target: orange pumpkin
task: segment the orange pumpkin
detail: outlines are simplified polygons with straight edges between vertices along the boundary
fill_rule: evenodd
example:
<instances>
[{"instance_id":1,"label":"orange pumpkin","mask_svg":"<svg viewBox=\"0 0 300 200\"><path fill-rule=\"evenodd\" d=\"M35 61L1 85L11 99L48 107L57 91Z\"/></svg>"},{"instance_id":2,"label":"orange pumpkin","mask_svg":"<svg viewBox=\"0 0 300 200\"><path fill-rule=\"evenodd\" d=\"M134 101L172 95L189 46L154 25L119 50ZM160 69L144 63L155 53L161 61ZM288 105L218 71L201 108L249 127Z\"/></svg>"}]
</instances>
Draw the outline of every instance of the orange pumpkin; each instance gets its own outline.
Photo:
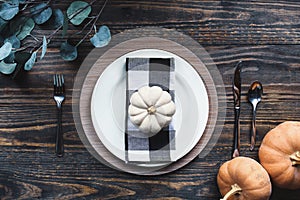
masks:
<instances>
[{"instance_id":1,"label":"orange pumpkin","mask_svg":"<svg viewBox=\"0 0 300 200\"><path fill-rule=\"evenodd\" d=\"M287 121L278 125L278 126L268 132L264 138L262 142L261 146L259 150L259 158L262 165L266 169L270 176L274 184L280 187L288 189L300 189L300 122L291 121Z\"/></svg>"},{"instance_id":2,"label":"orange pumpkin","mask_svg":"<svg viewBox=\"0 0 300 200\"><path fill-rule=\"evenodd\" d=\"M268 200L271 194L272 188L269 176L265 169L256 161L250 158L244 157L238 157L226 162L220 167L219 172L217 177L217 181L220 192L224 197L220 200Z\"/></svg>"}]
</instances>

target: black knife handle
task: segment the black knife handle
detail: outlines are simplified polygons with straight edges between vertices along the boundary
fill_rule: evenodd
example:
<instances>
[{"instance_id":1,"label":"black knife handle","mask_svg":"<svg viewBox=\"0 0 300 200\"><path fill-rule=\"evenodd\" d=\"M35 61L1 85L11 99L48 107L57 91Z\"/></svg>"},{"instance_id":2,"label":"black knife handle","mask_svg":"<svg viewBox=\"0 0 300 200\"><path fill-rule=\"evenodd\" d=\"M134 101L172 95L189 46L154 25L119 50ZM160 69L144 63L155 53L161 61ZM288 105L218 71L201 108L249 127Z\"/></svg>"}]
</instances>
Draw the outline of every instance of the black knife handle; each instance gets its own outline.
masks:
<instances>
[{"instance_id":1,"label":"black knife handle","mask_svg":"<svg viewBox=\"0 0 300 200\"><path fill-rule=\"evenodd\" d=\"M240 123L239 119L240 111L239 109L235 109L235 114L234 112L235 116L234 129L234 149L232 157L234 158L239 156L240 152Z\"/></svg>"}]
</instances>

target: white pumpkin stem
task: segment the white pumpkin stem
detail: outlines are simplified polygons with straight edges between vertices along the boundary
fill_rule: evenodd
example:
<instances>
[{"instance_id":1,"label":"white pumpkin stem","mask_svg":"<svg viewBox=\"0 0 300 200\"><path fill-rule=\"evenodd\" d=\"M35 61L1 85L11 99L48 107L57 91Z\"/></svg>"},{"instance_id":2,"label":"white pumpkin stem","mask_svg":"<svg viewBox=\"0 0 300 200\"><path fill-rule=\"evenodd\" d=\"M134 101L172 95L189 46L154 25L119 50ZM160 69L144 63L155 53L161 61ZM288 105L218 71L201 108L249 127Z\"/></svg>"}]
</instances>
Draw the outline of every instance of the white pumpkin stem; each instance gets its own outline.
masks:
<instances>
[{"instance_id":1,"label":"white pumpkin stem","mask_svg":"<svg viewBox=\"0 0 300 200\"><path fill-rule=\"evenodd\" d=\"M157 111L156 110L155 106L150 106L147 110L147 111L149 114L153 114Z\"/></svg>"},{"instance_id":2,"label":"white pumpkin stem","mask_svg":"<svg viewBox=\"0 0 300 200\"><path fill-rule=\"evenodd\" d=\"M232 189L221 199L219 200L226 200L232 196L232 195L239 194L241 191L242 193L242 191L241 187L236 184L232 185L231 186Z\"/></svg>"},{"instance_id":3,"label":"white pumpkin stem","mask_svg":"<svg viewBox=\"0 0 300 200\"><path fill-rule=\"evenodd\" d=\"M290 154L290 159L292 162L292 166L299 165L300 165L300 151L296 151L296 152L291 155Z\"/></svg>"}]
</instances>

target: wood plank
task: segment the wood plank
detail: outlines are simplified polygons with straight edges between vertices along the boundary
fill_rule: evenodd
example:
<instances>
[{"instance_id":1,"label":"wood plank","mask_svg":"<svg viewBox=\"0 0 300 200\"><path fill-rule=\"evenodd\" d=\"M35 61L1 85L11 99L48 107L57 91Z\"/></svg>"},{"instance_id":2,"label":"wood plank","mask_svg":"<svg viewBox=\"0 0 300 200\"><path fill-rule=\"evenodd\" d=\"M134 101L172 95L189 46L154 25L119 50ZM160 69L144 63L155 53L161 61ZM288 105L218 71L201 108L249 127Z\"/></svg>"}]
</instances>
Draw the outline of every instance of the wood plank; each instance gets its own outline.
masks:
<instances>
[{"instance_id":1,"label":"wood plank","mask_svg":"<svg viewBox=\"0 0 300 200\"><path fill-rule=\"evenodd\" d=\"M300 14L299 10L300 6L299 1L278 1L274 0L270 1L263 0L255 1L232 1L208 0L202 1L180 0L157 1L153 2L149 1L123 0L125 1L114 0L109 2L103 12L100 19L97 23L97 28L104 24L109 26L113 34L129 29L146 26L157 26L174 29L191 36L202 45L243 45L300 44L300 32L299 28ZM69 30L70 42L76 44L87 32L87 30L77 34L83 26L75 26L70 25ZM37 38L41 38L49 33L51 29L45 25L32 32ZM64 40L59 32L54 38L50 44L57 47ZM52 5L55 8L59 7L65 9L72 2L68 0L63 2L53 2ZM101 9L102 1L98 1L94 4L92 12L94 16ZM89 41L85 41L81 46L90 46Z\"/></svg>"}]
</instances>

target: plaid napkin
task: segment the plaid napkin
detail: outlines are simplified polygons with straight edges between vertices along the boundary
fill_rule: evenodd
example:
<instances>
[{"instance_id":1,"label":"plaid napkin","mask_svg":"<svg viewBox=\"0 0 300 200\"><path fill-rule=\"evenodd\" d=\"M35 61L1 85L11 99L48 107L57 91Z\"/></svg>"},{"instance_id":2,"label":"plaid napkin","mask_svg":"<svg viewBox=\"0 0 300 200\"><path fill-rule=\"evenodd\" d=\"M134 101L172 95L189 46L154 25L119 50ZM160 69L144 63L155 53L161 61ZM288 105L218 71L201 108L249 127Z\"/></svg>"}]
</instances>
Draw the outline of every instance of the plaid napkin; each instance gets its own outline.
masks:
<instances>
[{"instance_id":1,"label":"plaid napkin","mask_svg":"<svg viewBox=\"0 0 300 200\"><path fill-rule=\"evenodd\" d=\"M148 137L135 126L133 125L128 116L128 111L126 116L125 141L125 156L126 162L160 162L173 161L170 154L171 150L175 150L175 140L174 117L169 125L156 134L150 137ZM174 69L175 67L173 58L127 58L126 61L127 80L126 103L126 112L127 110L130 103L129 100L132 94L140 88L144 86L159 86L165 91L169 92L174 102L175 98L174 84L175 78L175 74Z\"/></svg>"}]
</instances>

